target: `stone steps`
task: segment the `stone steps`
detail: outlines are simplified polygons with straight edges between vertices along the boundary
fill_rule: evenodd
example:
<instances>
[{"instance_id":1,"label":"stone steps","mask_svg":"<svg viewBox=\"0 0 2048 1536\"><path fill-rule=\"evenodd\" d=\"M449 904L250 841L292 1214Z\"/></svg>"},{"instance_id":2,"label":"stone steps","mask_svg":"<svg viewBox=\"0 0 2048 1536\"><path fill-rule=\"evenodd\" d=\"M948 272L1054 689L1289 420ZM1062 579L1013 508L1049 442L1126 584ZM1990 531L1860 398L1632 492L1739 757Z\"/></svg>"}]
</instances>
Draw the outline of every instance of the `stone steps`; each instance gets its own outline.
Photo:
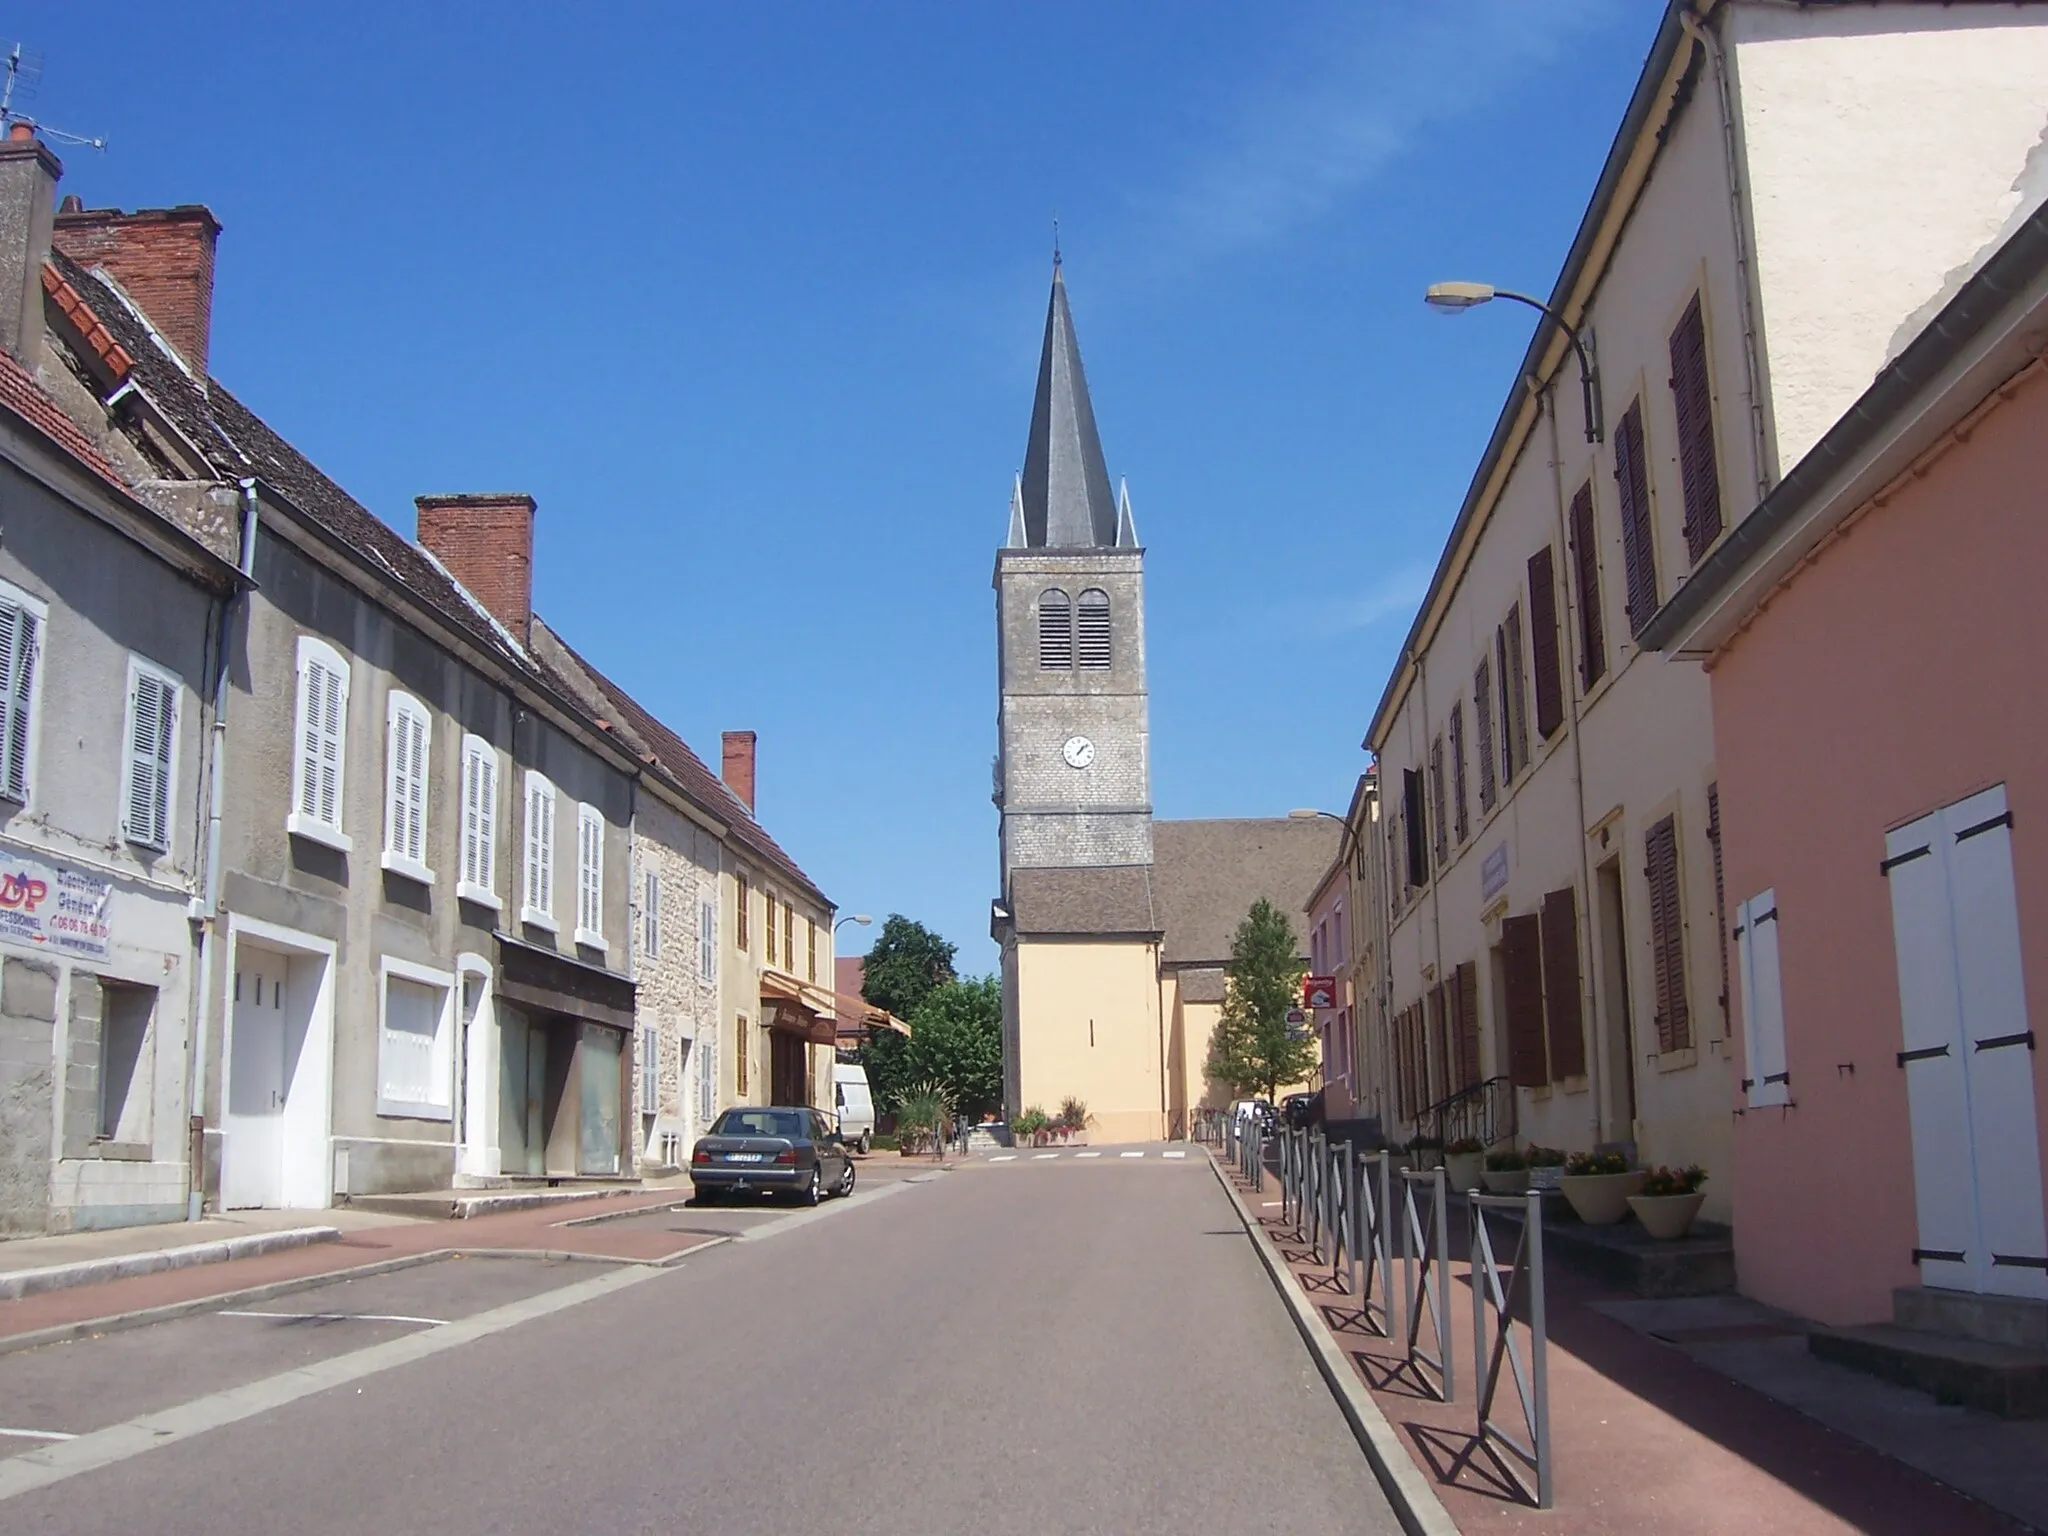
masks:
<instances>
[{"instance_id":1,"label":"stone steps","mask_svg":"<svg viewBox=\"0 0 2048 1536\"><path fill-rule=\"evenodd\" d=\"M1809 1350L1817 1357L1933 1395L1938 1401L1968 1406L2006 1418L2048 1418L2048 1353L1905 1327L1892 1323L1842 1328L1817 1328L1808 1334Z\"/></svg>"}]
</instances>

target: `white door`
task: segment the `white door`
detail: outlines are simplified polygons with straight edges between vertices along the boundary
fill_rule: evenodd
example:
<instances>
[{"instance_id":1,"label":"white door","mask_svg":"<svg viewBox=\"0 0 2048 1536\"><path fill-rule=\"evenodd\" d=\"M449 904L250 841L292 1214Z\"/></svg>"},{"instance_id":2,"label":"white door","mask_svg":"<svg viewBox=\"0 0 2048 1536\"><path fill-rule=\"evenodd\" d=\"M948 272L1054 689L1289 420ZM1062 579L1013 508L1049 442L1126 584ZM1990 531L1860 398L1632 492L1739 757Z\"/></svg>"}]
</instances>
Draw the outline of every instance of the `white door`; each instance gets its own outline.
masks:
<instances>
[{"instance_id":1,"label":"white door","mask_svg":"<svg viewBox=\"0 0 2048 1536\"><path fill-rule=\"evenodd\" d=\"M2044 1211L2033 1075L2033 1036L2027 1024L2007 800L2002 785L1930 814L1887 835L1885 867L1891 893L1904 1038L1900 1061L1907 1074L1919 1233L1918 1260L1923 1283L1952 1289L2048 1299L2048 1219Z\"/></svg>"},{"instance_id":2,"label":"white door","mask_svg":"<svg viewBox=\"0 0 2048 1536\"><path fill-rule=\"evenodd\" d=\"M288 962L275 954L239 944L233 986L222 1173L222 1203L225 1208L280 1207L283 1203L283 1119L287 1084L285 1069L285 989Z\"/></svg>"}]
</instances>

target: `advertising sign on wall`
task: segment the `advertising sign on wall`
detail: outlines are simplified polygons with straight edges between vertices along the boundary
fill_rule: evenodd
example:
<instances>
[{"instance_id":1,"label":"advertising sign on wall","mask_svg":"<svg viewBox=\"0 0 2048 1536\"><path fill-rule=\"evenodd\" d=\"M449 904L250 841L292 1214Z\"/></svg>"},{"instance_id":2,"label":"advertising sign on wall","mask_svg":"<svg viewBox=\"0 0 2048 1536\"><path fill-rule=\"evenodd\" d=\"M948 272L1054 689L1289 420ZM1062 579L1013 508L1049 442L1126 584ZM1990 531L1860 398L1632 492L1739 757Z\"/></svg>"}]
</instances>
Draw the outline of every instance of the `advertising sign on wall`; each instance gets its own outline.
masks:
<instances>
[{"instance_id":1,"label":"advertising sign on wall","mask_svg":"<svg viewBox=\"0 0 2048 1536\"><path fill-rule=\"evenodd\" d=\"M104 960L111 954L111 880L9 853L0 853L0 940Z\"/></svg>"}]
</instances>

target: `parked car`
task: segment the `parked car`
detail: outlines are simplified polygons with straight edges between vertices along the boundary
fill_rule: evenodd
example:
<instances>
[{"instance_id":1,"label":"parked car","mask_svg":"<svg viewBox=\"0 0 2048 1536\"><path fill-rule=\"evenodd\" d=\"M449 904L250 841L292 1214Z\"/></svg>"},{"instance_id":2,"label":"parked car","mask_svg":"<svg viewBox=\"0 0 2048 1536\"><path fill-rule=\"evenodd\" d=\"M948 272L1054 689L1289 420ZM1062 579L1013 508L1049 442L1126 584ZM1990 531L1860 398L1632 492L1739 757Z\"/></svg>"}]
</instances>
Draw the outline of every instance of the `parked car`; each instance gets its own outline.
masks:
<instances>
[{"instance_id":1,"label":"parked car","mask_svg":"<svg viewBox=\"0 0 2048 1536\"><path fill-rule=\"evenodd\" d=\"M694 1192L701 1202L710 1203L728 1194L781 1194L813 1206L828 1194L847 1196L854 1191L856 1175L850 1148L821 1112L807 1107L732 1107L721 1114L708 1133L695 1143L690 1164Z\"/></svg>"},{"instance_id":2,"label":"parked car","mask_svg":"<svg viewBox=\"0 0 2048 1536\"><path fill-rule=\"evenodd\" d=\"M1262 1136L1272 1136L1278 1129L1278 1118L1271 1103L1262 1099L1235 1100L1230 1107L1230 1112L1240 1135L1247 1134L1255 1125Z\"/></svg>"},{"instance_id":3,"label":"parked car","mask_svg":"<svg viewBox=\"0 0 2048 1536\"><path fill-rule=\"evenodd\" d=\"M840 1135L855 1152L864 1156L869 1152L876 1127L876 1116L869 1082L863 1065L836 1063L833 1070L837 1124Z\"/></svg>"},{"instance_id":4,"label":"parked car","mask_svg":"<svg viewBox=\"0 0 2048 1536\"><path fill-rule=\"evenodd\" d=\"M1281 1115L1289 1129L1298 1129L1320 1124L1322 1119L1322 1101L1320 1092L1301 1092L1286 1096L1281 1103Z\"/></svg>"}]
</instances>

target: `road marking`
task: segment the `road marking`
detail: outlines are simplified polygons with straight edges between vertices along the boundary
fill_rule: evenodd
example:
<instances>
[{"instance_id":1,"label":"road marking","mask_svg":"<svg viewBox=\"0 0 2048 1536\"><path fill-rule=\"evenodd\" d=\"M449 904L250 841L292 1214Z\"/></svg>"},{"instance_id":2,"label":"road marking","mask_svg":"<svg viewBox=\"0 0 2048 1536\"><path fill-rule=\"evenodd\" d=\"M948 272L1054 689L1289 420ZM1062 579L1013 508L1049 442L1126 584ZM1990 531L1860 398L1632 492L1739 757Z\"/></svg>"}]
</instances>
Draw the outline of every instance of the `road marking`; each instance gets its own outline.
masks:
<instances>
[{"instance_id":1,"label":"road marking","mask_svg":"<svg viewBox=\"0 0 2048 1536\"><path fill-rule=\"evenodd\" d=\"M42 1431L5 1427L0 1427L0 1438L21 1438L57 1442L75 1440L78 1436L68 1432Z\"/></svg>"},{"instance_id":2,"label":"road marking","mask_svg":"<svg viewBox=\"0 0 2048 1536\"><path fill-rule=\"evenodd\" d=\"M1167 1150L1161 1153L1163 1158L1172 1159L1184 1159L1188 1154L1183 1150Z\"/></svg>"},{"instance_id":3,"label":"road marking","mask_svg":"<svg viewBox=\"0 0 2048 1536\"><path fill-rule=\"evenodd\" d=\"M1077 1159L1093 1159L1098 1158L1103 1154L1095 1151L1083 1151L1075 1154Z\"/></svg>"},{"instance_id":4,"label":"road marking","mask_svg":"<svg viewBox=\"0 0 2048 1536\"><path fill-rule=\"evenodd\" d=\"M323 1322L362 1321L420 1325L432 1327L446 1326L448 1320L406 1315L382 1314L304 1313L248 1311L230 1310L213 1314L220 1317Z\"/></svg>"},{"instance_id":5,"label":"road marking","mask_svg":"<svg viewBox=\"0 0 2048 1536\"><path fill-rule=\"evenodd\" d=\"M1042 1152L1034 1154L1033 1160L1051 1160L1055 1159L1060 1155L1056 1152Z\"/></svg>"},{"instance_id":6,"label":"road marking","mask_svg":"<svg viewBox=\"0 0 2048 1536\"><path fill-rule=\"evenodd\" d=\"M1140 1151L1125 1151L1118 1155L1123 1158L1141 1158L1146 1155L1141 1149Z\"/></svg>"},{"instance_id":7,"label":"road marking","mask_svg":"<svg viewBox=\"0 0 2048 1536\"><path fill-rule=\"evenodd\" d=\"M660 1267L626 1266L602 1275L459 1320L439 1328L411 1334L201 1398L0 1461L0 1502L201 1434L275 1410L294 1401L410 1363L674 1272Z\"/></svg>"},{"instance_id":8,"label":"road marking","mask_svg":"<svg viewBox=\"0 0 2048 1536\"><path fill-rule=\"evenodd\" d=\"M1006 1162L1016 1160L1016 1154L1012 1153L992 1156L989 1160L992 1162Z\"/></svg>"}]
</instances>

